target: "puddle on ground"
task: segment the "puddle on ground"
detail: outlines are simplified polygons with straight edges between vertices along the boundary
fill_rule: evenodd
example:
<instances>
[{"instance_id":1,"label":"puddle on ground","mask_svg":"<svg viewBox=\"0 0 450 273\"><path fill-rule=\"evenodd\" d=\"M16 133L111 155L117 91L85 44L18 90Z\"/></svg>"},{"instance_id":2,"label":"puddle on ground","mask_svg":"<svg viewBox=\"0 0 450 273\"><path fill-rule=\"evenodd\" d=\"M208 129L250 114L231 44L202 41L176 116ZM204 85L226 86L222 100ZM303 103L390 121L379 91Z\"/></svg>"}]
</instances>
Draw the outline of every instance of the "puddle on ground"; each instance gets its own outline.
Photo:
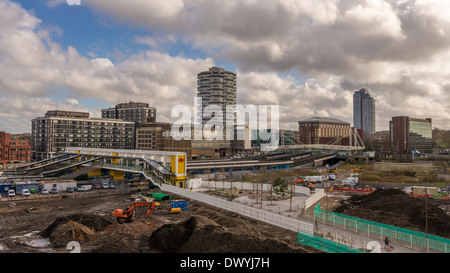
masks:
<instances>
[{"instance_id":1,"label":"puddle on ground","mask_svg":"<svg viewBox=\"0 0 450 273\"><path fill-rule=\"evenodd\" d=\"M13 236L9 237L12 238L16 243L20 243L20 244L35 248L44 248L49 246L50 242L48 238L43 238L38 235L39 231L35 231L19 236Z\"/></svg>"}]
</instances>

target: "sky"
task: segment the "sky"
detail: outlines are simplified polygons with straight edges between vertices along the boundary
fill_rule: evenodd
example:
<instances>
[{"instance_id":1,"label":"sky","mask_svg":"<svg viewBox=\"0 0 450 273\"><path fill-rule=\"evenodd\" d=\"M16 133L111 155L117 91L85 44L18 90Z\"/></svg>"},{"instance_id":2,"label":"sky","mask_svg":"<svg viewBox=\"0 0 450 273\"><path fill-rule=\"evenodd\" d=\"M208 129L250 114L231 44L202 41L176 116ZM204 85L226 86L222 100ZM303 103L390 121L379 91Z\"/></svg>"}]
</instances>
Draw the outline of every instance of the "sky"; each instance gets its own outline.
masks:
<instances>
[{"instance_id":1,"label":"sky","mask_svg":"<svg viewBox=\"0 0 450 273\"><path fill-rule=\"evenodd\" d=\"M237 103L245 105L280 105L280 128L296 130L300 119L311 116L332 117L353 123L353 93L361 88L367 88L376 100L376 131L387 130L391 117L402 115L420 118L433 118L433 128L450 129L450 1L434 0L226 0L80 0L80 5L71 5L65 0L0 0L0 131L15 133L31 132L31 119L44 115L47 110L69 110L90 112L92 117L101 117L101 109L112 107L116 104L131 101L145 102L157 108L157 120L173 122L179 118L171 117L171 109L180 103L193 107L197 84L197 73L218 66L237 73Z\"/></svg>"}]
</instances>

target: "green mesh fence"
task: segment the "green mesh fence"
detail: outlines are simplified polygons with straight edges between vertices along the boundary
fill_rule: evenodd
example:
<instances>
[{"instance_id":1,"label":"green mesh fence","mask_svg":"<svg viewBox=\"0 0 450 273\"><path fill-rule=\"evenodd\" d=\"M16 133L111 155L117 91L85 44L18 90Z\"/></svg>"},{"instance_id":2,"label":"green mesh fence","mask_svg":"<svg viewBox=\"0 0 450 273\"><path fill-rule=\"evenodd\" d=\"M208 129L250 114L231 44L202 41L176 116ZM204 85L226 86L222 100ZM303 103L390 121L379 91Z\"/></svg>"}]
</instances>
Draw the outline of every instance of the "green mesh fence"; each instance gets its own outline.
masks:
<instances>
[{"instance_id":1,"label":"green mesh fence","mask_svg":"<svg viewBox=\"0 0 450 273\"><path fill-rule=\"evenodd\" d=\"M309 246L327 253L364 253L364 251L358 249L352 248L346 245L340 244L336 242L320 237L312 235L299 231L298 234L298 243Z\"/></svg>"},{"instance_id":2,"label":"green mesh fence","mask_svg":"<svg viewBox=\"0 0 450 273\"><path fill-rule=\"evenodd\" d=\"M367 234L368 236L375 237L382 239L385 237L389 237L398 240L396 241L407 247L425 249L427 248L427 235L424 233L410 230L390 225L379 223L332 212L326 211L320 209L320 203L315 208L314 215L316 219L329 222L333 224L342 226L346 229L361 233ZM433 235L428 234L428 249L437 251L438 252L450 253L450 240L448 239Z\"/></svg>"}]
</instances>

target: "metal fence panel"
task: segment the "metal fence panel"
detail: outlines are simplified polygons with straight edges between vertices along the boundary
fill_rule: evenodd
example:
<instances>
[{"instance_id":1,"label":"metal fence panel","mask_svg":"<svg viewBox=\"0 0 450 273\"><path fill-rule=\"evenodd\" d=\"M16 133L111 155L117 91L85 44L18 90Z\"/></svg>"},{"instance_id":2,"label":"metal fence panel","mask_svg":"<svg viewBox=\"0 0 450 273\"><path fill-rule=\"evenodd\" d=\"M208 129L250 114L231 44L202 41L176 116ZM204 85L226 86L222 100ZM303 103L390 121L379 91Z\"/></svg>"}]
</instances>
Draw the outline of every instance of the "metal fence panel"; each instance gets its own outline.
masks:
<instances>
[{"instance_id":1,"label":"metal fence panel","mask_svg":"<svg viewBox=\"0 0 450 273\"><path fill-rule=\"evenodd\" d=\"M314 231L313 224L277 214L259 209L236 203L197 192L193 192L189 190L180 188L165 184L162 185L162 190L167 191L211 205L227 210L261 221L281 227L294 231L301 231L308 234L313 234Z\"/></svg>"}]
</instances>

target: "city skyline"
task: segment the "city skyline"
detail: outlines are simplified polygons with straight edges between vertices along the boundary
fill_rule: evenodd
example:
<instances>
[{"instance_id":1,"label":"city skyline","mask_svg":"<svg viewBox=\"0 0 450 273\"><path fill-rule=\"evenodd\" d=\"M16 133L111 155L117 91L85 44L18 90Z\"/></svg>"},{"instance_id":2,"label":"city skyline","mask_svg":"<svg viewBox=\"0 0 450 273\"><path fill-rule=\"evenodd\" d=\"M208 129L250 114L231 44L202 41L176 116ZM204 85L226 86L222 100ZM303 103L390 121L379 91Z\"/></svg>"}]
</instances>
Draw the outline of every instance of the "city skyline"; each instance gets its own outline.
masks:
<instances>
[{"instance_id":1,"label":"city skyline","mask_svg":"<svg viewBox=\"0 0 450 273\"><path fill-rule=\"evenodd\" d=\"M82 0L80 5L68 5L65 0L18 1L0 0L0 7L5 15L0 20L0 130L12 133L31 132L31 119L43 115L49 110L87 111L94 117L101 117L101 110L127 101L140 101L158 109L158 121L174 122L169 113L176 104L193 105L192 99L197 91L197 73L216 66L237 73L237 103L242 104L267 105L274 104L280 105L280 128L296 130L298 121L309 116L320 116L340 119L353 124L353 92L366 87L377 102L376 131L387 130L392 116L431 117L434 128L449 129L450 113L450 83L447 70L450 57L450 27L448 23L450 4L443 1L352 1L229 1L225 2L185 0L157 1L120 1Z\"/></svg>"}]
</instances>

